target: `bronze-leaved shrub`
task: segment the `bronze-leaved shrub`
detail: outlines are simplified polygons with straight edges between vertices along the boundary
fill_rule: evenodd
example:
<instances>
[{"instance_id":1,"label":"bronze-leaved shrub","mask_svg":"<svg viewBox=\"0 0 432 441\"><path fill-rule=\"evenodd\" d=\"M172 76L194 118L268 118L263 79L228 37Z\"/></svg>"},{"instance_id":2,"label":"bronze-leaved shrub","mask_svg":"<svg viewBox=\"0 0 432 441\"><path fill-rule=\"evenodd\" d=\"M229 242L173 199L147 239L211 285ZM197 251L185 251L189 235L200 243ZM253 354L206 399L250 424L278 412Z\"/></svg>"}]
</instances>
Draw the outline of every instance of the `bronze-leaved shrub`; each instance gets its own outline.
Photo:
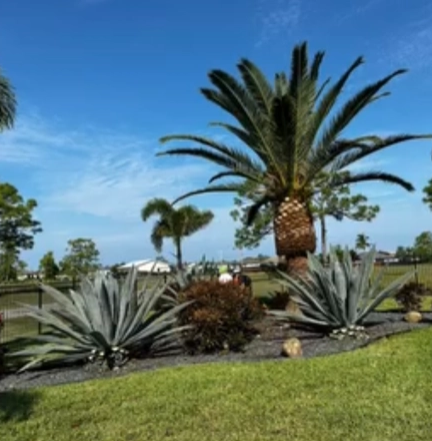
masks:
<instances>
[{"instance_id":1,"label":"bronze-leaved shrub","mask_svg":"<svg viewBox=\"0 0 432 441\"><path fill-rule=\"evenodd\" d=\"M253 297L250 289L231 283L222 284L216 280L202 280L191 283L179 296L179 302L194 301L188 307L181 311L179 319L181 325L193 325L184 335L184 342L186 350L190 353L205 353L223 350L239 351L251 340L256 332L253 325L254 321L262 317L263 309L257 300Z\"/></svg>"},{"instance_id":2,"label":"bronze-leaved shrub","mask_svg":"<svg viewBox=\"0 0 432 441\"><path fill-rule=\"evenodd\" d=\"M401 290L395 295L395 299L405 312L414 311L420 311L422 307L422 303L423 297L431 295L431 290L423 284L415 282L410 282L401 288Z\"/></svg>"}]
</instances>

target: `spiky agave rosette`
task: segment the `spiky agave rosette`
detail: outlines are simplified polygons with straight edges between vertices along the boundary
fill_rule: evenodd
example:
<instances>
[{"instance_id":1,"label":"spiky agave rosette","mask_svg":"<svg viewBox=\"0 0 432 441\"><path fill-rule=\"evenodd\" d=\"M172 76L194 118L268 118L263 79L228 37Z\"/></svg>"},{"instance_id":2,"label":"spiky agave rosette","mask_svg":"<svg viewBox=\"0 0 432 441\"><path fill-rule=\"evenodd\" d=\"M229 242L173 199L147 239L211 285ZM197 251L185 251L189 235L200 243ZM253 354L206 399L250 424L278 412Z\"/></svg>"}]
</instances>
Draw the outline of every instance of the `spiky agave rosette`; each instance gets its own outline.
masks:
<instances>
[{"instance_id":1,"label":"spiky agave rosette","mask_svg":"<svg viewBox=\"0 0 432 441\"><path fill-rule=\"evenodd\" d=\"M373 281L372 278L376 252L374 247L365 254L358 265L354 265L348 249L344 251L343 259L339 260L334 249L330 250L330 262L327 268L314 255L308 254L308 272L304 278L296 278L279 271L277 281L293 293L293 299L298 305L303 314L293 314L286 311L269 311L268 313L278 319L308 326L327 333L335 338L342 338L346 336L361 338L366 336L365 325L366 318L380 304L386 299L395 295L414 275L415 271L409 272L382 289L381 284L385 269L384 267Z\"/></svg>"},{"instance_id":2,"label":"spiky agave rosette","mask_svg":"<svg viewBox=\"0 0 432 441\"><path fill-rule=\"evenodd\" d=\"M32 338L28 348L13 355L17 357L29 357L31 361L24 366L21 371L60 360L65 363L71 363L79 361L101 362L111 368L122 365L132 357L143 356L168 350L177 344L179 334L188 327L177 327L177 314L189 304L175 305L161 309L158 305L165 295L166 284L159 282L151 286L149 275L145 280L141 291L136 289L137 269L131 268L124 282L119 284L115 278L109 275L98 273L93 280L86 278L82 279L79 291L70 290L68 295L46 285L41 285L42 289L55 301L56 305L43 309L26 305L28 315L49 328L50 333Z\"/></svg>"}]
</instances>

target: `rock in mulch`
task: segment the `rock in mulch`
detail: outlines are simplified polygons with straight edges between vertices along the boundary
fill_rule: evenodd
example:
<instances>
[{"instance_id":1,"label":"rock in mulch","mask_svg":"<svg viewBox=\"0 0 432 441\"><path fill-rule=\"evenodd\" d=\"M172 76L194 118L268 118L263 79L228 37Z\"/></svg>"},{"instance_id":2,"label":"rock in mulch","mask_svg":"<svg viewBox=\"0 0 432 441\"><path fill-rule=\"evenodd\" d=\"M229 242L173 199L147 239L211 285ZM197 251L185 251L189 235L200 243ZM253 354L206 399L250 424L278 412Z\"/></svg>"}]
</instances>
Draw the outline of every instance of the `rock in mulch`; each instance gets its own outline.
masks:
<instances>
[{"instance_id":1,"label":"rock in mulch","mask_svg":"<svg viewBox=\"0 0 432 441\"><path fill-rule=\"evenodd\" d=\"M283 355L289 358L298 358L302 357L303 352L302 351L302 346L300 340L297 338L291 338L287 340L283 343L282 350L282 355Z\"/></svg>"},{"instance_id":2,"label":"rock in mulch","mask_svg":"<svg viewBox=\"0 0 432 441\"><path fill-rule=\"evenodd\" d=\"M422 319L423 318L421 313L417 311L410 311L404 316L404 320L409 323L419 323Z\"/></svg>"},{"instance_id":3,"label":"rock in mulch","mask_svg":"<svg viewBox=\"0 0 432 441\"><path fill-rule=\"evenodd\" d=\"M153 370L164 367L171 367L209 363L240 362L256 362L270 360L289 363L290 359L281 356L281 348L286 340L294 338L298 339L301 343L303 358L309 358L330 355L353 350L363 347L381 338L413 330L427 327L432 324L432 313L423 313L423 320L419 323L409 323L404 320L404 313L374 313L370 315L367 325L367 332L370 338L366 340L358 340L349 338L339 341L320 334L309 332L273 322L269 317L257 325L260 335L245 347L244 352L234 353L191 356L179 353L157 358L151 358L140 360L133 360L120 370L101 372L90 366L85 368L81 367L66 368L28 372L18 375L8 375L0 380L0 392L17 389L27 389L37 387L80 382L98 378L118 377L132 372Z\"/></svg>"}]
</instances>

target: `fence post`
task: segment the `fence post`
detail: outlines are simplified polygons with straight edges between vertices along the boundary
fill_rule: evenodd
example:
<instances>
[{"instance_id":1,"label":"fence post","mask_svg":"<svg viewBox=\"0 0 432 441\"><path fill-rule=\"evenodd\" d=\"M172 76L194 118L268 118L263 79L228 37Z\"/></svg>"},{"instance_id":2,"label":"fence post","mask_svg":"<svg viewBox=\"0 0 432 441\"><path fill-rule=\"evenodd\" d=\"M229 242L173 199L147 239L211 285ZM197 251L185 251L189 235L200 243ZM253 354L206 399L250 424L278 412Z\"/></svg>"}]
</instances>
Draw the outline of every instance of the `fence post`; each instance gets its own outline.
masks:
<instances>
[{"instance_id":1,"label":"fence post","mask_svg":"<svg viewBox=\"0 0 432 441\"><path fill-rule=\"evenodd\" d=\"M38 308L41 309L43 308L43 291L41 287L39 285L38 290ZM41 335L42 333L42 324L39 320L38 322L38 335Z\"/></svg>"},{"instance_id":2,"label":"fence post","mask_svg":"<svg viewBox=\"0 0 432 441\"><path fill-rule=\"evenodd\" d=\"M414 263L415 277L415 282L418 286L419 281L418 274L418 270L417 259L414 253L413 256Z\"/></svg>"}]
</instances>

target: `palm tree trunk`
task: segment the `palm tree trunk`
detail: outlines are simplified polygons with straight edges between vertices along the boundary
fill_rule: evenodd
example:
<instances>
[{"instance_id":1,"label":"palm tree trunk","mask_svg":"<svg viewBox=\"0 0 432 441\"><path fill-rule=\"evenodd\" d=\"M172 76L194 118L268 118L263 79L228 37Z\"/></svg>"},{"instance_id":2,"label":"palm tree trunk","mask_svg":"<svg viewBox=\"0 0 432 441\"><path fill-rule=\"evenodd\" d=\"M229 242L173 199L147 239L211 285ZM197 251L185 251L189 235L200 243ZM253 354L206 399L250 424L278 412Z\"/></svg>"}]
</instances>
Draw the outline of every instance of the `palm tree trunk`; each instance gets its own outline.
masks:
<instances>
[{"instance_id":1,"label":"palm tree trunk","mask_svg":"<svg viewBox=\"0 0 432 441\"><path fill-rule=\"evenodd\" d=\"M286 268L288 273L296 273L302 276L307 270L307 252L314 253L316 249L316 234L312 215L309 208L305 204L294 198L287 198L275 208L274 227L275 244L278 256L285 257L286 261Z\"/></svg>"},{"instance_id":2,"label":"palm tree trunk","mask_svg":"<svg viewBox=\"0 0 432 441\"><path fill-rule=\"evenodd\" d=\"M181 243L181 239L179 238L175 240L176 253L177 267L180 271L181 270L183 266L182 257Z\"/></svg>"},{"instance_id":3,"label":"palm tree trunk","mask_svg":"<svg viewBox=\"0 0 432 441\"><path fill-rule=\"evenodd\" d=\"M327 232L326 227L325 216L321 216L319 217L321 229L321 240L322 258L323 264L327 264Z\"/></svg>"}]
</instances>

